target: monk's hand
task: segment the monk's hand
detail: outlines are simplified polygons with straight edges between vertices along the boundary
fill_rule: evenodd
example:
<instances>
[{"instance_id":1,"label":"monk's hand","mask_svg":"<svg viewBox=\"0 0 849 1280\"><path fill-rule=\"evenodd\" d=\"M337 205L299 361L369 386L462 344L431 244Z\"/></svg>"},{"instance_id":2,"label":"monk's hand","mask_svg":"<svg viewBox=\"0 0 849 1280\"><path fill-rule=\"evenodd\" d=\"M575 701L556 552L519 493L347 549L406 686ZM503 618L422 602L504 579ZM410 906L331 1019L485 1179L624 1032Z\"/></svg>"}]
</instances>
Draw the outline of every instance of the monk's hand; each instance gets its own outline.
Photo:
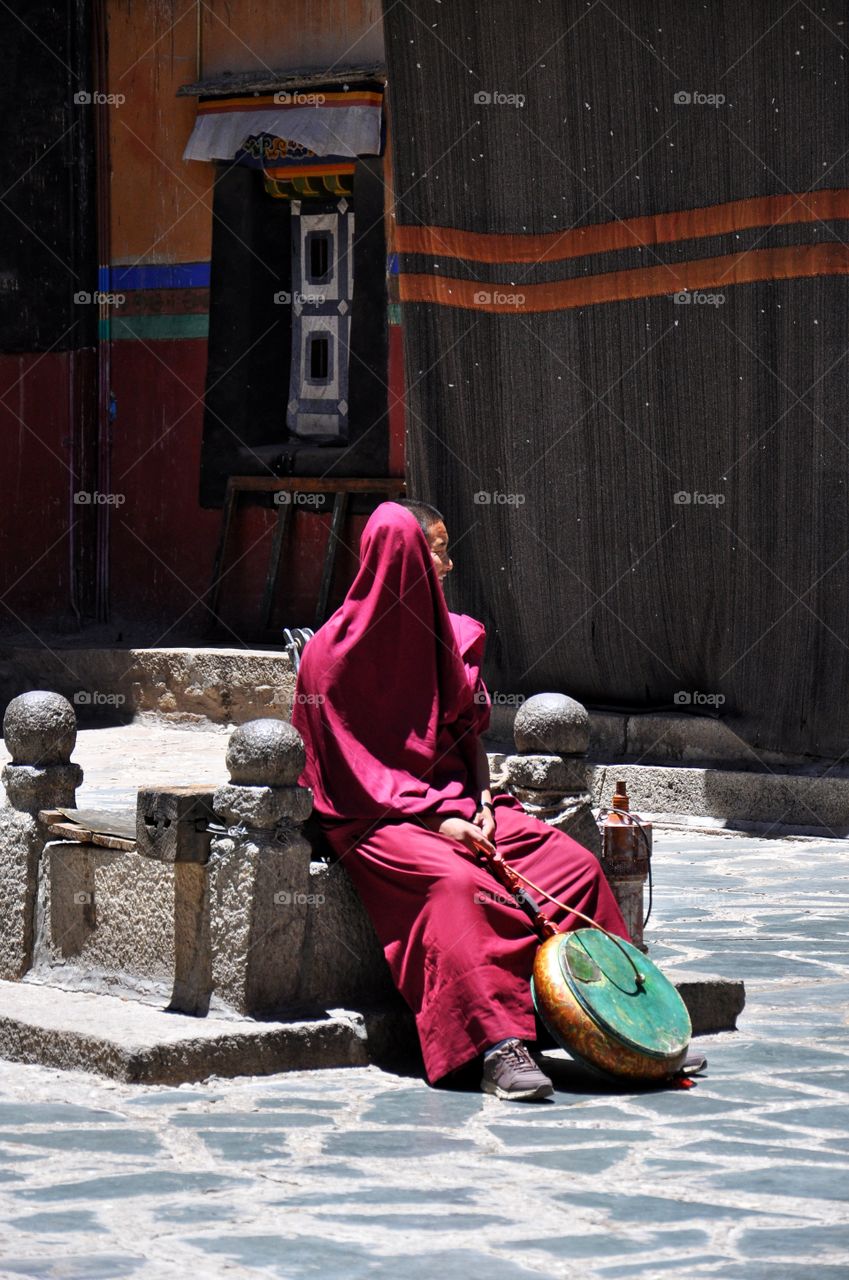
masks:
<instances>
[{"instance_id":1,"label":"monk's hand","mask_svg":"<svg viewBox=\"0 0 849 1280\"><path fill-rule=\"evenodd\" d=\"M477 824L458 817L448 817L442 821L438 827L438 833L462 845L475 856L482 850L490 854L495 854L495 847L490 838Z\"/></svg>"},{"instance_id":2,"label":"monk's hand","mask_svg":"<svg viewBox=\"0 0 849 1280\"><path fill-rule=\"evenodd\" d=\"M483 835L488 841L493 842L496 834L496 823L493 811L491 807L483 804L474 817L473 822L480 830Z\"/></svg>"}]
</instances>

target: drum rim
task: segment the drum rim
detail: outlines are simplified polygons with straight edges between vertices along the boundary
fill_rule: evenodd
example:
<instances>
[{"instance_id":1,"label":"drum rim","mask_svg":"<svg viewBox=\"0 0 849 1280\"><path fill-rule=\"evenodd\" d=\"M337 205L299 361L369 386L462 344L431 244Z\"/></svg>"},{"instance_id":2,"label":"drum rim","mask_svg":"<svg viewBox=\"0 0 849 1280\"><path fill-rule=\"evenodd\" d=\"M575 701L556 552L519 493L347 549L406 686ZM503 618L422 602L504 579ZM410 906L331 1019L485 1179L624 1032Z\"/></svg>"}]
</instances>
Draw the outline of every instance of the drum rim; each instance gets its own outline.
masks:
<instances>
[{"instance_id":1,"label":"drum rim","mask_svg":"<svg viewBox=\"0 0 849 1280\"><path fill-rule=\"evenodd\" d=\"M558 934L556 955L558 968L566 984L583 1011L602 1031L631 1051L661 1062L677 1058L685 1051L692 1037L692 1027L689 1014L679 992L657 966L629 943L622 941L643 971L648 967L675 993L686 1018L688 1033L675 1050L659 1050L640 1043L630 1038L617 1027L610 1024L584 997L579 984L564 963L565 949L569 942L582 934L601 934L601 930L587 928Z\"/></svg>"}]
</instances>

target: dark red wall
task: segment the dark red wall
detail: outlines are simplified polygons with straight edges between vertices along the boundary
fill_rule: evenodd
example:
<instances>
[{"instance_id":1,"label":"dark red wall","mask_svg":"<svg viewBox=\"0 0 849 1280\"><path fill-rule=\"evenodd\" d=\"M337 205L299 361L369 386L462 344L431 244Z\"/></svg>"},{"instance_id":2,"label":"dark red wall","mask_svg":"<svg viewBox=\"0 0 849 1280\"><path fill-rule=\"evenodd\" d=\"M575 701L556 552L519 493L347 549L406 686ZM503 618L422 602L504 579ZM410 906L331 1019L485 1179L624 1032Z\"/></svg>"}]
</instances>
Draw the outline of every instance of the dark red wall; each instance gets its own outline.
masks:
<instances>
[{"instance_id":1,"label":"dark red wall","mask_svg":"<svg viewBox=\"0 0 849 1280\"><path fill-rule=\"evenodd\" d=\"M0 627L16 630L66 616L71 612L71 558L70 535L74 479L71 471L70 424L70 365L79 353L62 352L39 355L0 355L0 433L4 496L0 506Z\"/></svg>"},{"instance_id":2,"label":"dark red wall","mask_svg":"<svg viewBox=\"0 0 849 1280\"><path fill-rule=\"evenodd\" d=\"M201 602L209 587L222 514L200 508L197 493L206 351L205 339L113 343L111 381L115 401L109 491L124 498L122 505L110 505L110 623L130 640L134 633L149 643L205 639L211 615ZM6 632L48 631L71 632L77 628L72 597L71 546L72 525L90 517L92 509L73 505L73 495L79 485L72 468L70 409L72 364L91 353L65 353L36 356L0 356L0 408L6 499L0 506L0 627ZM260 607L275 511L243 506L232 530L220 607L223 623L215 637L218 643L267 640L260 625ZM284 556L275 626L312 624L330 518L298 514ZM338 599L354 572L361 519L351 521L337 559L334 599Z\"/></svg>"}]
</instances>

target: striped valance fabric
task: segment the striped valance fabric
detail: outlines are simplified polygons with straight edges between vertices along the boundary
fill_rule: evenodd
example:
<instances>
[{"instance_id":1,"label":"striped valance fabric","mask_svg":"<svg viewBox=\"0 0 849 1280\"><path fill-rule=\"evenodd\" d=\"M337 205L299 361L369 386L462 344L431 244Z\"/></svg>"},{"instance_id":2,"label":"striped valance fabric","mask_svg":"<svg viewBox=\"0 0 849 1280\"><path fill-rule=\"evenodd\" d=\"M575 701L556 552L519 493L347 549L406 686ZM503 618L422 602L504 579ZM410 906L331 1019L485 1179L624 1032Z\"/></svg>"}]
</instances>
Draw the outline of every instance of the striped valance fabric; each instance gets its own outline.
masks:
<instances>
[{"instance_id":1,"label":"striped valance fabric","mask_svg":"<svg viewBox=\"0 0 849 1280\"><path fill-rule=\"evenodd\" d=\"M265 135L299 145L318 157L337 156L346 158L380 153L382 122L382 92L359 89L290 91L242 96L206 98L199 102L197 119L183 156L185 160L232 160L250 137Z\"/></svg>"}]
</instances>

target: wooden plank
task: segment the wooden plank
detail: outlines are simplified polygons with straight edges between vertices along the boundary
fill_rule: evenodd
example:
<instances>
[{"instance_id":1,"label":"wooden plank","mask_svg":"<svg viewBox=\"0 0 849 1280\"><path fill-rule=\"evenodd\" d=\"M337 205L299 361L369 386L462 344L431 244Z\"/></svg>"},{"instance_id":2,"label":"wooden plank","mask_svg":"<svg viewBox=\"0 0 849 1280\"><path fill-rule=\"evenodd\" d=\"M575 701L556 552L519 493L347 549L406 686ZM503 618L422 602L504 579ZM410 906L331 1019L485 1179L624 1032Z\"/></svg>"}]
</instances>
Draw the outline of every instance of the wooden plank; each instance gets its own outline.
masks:
<instances>
[{"instance_id":1,"label":"wooden plank","mask_svg":"<svg viewBox=\"0 0 849 1280\"><path fill-rule=\"evenodd\" d=\"M63 822L49 824L48 830L49 834L80 844L92 844L92 832L75 823Z\"/></svg>"},{"instance_id":2,"label":"wooden plank","mask_svg":"<svg viewBox=\"0 0 849 1280\"><path fill-rule=\"evenodd\" d=\"M93 832L128 839L134 840L136 832L136 816L134 810L79 809L65 808L57 811L61 816L56 820L76 823Z\"/></svg>"},{"instance_id":3,"label":"wooden plank","mask_svg":"<svg viewBox=\"0 0 849 1280\"><path fill-rule=\"evenodd\" d=\"M127 852L133 852L137 849L135 840L126 839L102 833L93 832L91 843L96 846Z\"/></svg>"},{"instance_id":4,"label":"wooden plank","mask_svg":"<svg viewBox=\"0 0 849 1280\"><path fill-rule=\"evenodd\" d=\"M136 840L123 840L118 836L106 836L100 831L89 831L84 827L78 827L76 822L54 822L46 829L50 836L55 836L62 840L66 840L75 845L98 846L102 849L118 849L126 854L132 854L136 849Z\"/></svg>"},{"instance_id":5,"label":"wooden plank","mask_svg":"<svg viewBox=\"0 0 849 1280\"><path fill-rule=\"evenodd\" d=\"M83 846L95 846L129 852L136 851L136 841L99 832L92 832L83 826L73 822L53 822L48 827L48 833L63 840Z\"/></svg>"}]
</instances>

